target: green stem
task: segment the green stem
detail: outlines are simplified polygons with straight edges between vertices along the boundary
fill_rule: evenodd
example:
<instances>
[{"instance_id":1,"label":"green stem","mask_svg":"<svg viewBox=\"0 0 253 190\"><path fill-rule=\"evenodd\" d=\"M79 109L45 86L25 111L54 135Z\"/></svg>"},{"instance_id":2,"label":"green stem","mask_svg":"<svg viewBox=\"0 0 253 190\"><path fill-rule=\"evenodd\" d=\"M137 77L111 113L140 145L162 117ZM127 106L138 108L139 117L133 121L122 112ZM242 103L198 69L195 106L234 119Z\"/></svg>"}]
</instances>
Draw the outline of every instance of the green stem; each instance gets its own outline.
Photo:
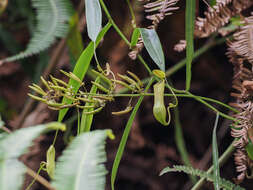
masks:
<instances>
[{"instance_id":1,"label":"green stem","mask_svg":"<svg viewBox=\"0 0 253 190\"><path fill-rule=\"evenodd\" d=\"M133 9L129 0L126 0L129 8L132 19L132 24L133 28L136 28L136 20L135 15Z\"/></svg>"},{"instance_id":2,"label":"green stem","mask_svg":"<svg viewBox=\"0 0 253 190\"><path fill-rule=\"evenodd\" d=\"M39 176L40 172L45 166L45 164L41 164L41 165L38 171L37 171L36 175L32 181L27 187L25 190L29 190L35 182L36 181L38 176Z\"/></svg>"},{"instance_id":3,"label":"green stem","mask_svg":"<svg viewBox=\"0 0 253 190\"><path fill-rule=\"evenodd\" d=\"M153 76L152 75L152 72L150 68L149 68L147 64L142 57L143 56L138 55L137 57L138 59L144 66L149 73L149 75ZM151 76L149 79L150 81Z\"/></svg>"},{"instance_id":4,"label":"green stem","mask_svg":"<svg viewBox=\"0 0 253 190\"><path fill-rule=\"evenodd\" d=\"M219 115L225 118L233 121L237 121L237 119L227 115L221 112L214 107L209 104L200 98L191 94L190 92L186 92L187 94L193 96L191 97L205 105L214 111L214 112L219 113Z\"/></svg>"},{"instance_id":5,"label":"green stem","mask_svg":"<svg viewBox=\"0 0 253 190\"><path fill-rule=\"evenodd\" d=\"M102 7L108 19L109 20L116 31L129 47L131 47L131 44L125 36L118 27L115 23L110 14L103 0L100 0L101 7Z\"/></svg>"},{"instance_id":6,"label":"green stem","mask_svg":"<svg viewBox=\"0 0 253 190\"><path fill-rule=\"evenodd\" d=\"M196 51L194 52L193 59L194 60L207 51L212 48L216 46L217 45L223 44L226 40L225 36L224 38L219 39L215 41L211 41L209 42L205 45L200 48ZM169 77L178 71L186 65L186 59L184 59L179 62L166 71L166 77ZM147 84L151 77L148 77L144 79L142 81L143 84ZM122 89L119 93L124 93L128 91L128 89L124 88L126 89ZM193 61L192 63L194 63Z\"/></svg>"},{"instance_id":7,"label":"green stem","mask_svg":"<svg viewBox=\"0 0 253 190\"><path fill-rule=\"evenodd\" d=\"M114 28L115 30L126 44L131 48L131 44L124 34L121 31L115 23L110 14L103 0L100 0L101 7L102 7L108 19ZM139 54L137 57L139 60L145 67L149 73L149 75L152 75L152 71L151 70L148 66L146 62L144 60ZM150 78L149 79L150 81Z\"/></svg>"},{"instance_id":8,"label":"green stem","mask_svg":"<svg viewBox=\"0 0 253 190\"><path fill-rule=\"evenodd\" d=\"M192 167L191 163L189 159L188 153L186 148L184 139L182 129L180 120L178 107L177 106L174 110L174 114L175 132L175 137L176 145L180 154L181 157L184 164L184 165ZM196 176L189 175L190 178L193 184L194 184L198 181L197 180Z\"/></svg>"},{"instance_id":9,"label":"green stem","mask_svg":"<svg viewBox=\"0 0 253 190\"><path fill-rule=\"evenodd\" d=\"M210 98L201 96L197 96L192 94L176 94L174 95L178 97L192 98L197 99L197 98L211 102L215 103L224 107L236 113L239 113L239 111L232 107L228 105L223 103L223 102ZM143 95L146 96L154 96L154 93L142 93L138 94L110 94L112 95L104 94L99 94L99 96L119 97L138 97ZM97 94L93 93L82 93L85 95L98 96ZM164 96L166 96L170 97L175 96L172 94L165 93ZM209 104L205 102L205 106L207 104ZM203 103L202 101L201 103Z\"/></svg>"},{"instance_id":10,"label":"green stem","mask_svg":"<svg viewBox=\"0 0 253 190\"><path fill-rule=\"evenodd\" d=\"M222 155L219 159L219 165L222 166L228 159L232 154L235 149L233 145L234 142L234 140ZM193 186L194 187L190 190L199 190L202 186L204 184L204 180L206 179L202 178ZM212 173L214 167L212 166L208 169L207 173L210 174L211 174L211 171Z\"/></svg>"}]
</instances>

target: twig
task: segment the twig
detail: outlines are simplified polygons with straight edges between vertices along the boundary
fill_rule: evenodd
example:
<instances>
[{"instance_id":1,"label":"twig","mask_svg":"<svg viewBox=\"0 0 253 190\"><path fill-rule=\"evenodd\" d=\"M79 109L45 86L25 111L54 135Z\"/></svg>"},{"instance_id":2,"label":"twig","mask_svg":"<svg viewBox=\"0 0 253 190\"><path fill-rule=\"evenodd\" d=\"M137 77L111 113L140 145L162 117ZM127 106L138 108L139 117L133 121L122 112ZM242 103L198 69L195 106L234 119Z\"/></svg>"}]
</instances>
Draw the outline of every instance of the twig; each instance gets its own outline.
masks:
<instances>
[{"instance_id":1,"label":"twig","mask_svg":"<svg viewBox=\"0 0 253 190\"><path fill-rule=\"evenodd\" d=\"M44 186L48 189L51 190L55 190L47 180L43 177L38 174L28 167L27 168L27 174L34 178L34 179Z\"/></svg>"}]
</instances>

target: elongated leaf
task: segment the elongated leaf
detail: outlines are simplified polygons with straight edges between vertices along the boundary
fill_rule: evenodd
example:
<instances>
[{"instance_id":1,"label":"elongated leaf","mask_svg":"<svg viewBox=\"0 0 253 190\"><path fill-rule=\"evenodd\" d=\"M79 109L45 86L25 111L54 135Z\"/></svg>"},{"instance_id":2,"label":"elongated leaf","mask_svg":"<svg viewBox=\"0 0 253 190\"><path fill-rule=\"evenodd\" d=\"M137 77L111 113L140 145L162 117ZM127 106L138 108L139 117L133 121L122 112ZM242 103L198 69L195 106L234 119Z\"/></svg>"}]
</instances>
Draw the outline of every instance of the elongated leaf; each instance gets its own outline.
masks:
<instances>
[{"instance_id":1,"label":"elongated leaf","mask_svg":"<svg viewBox=\"0 0 253 190\"><path fill-rule=\"evenodd\" d=\"M131 41L131 48L135 47L137 43L140 36L140 32L139 28L135 28L132 34Z\"/></svg>"},{"instance_id":2,"label":"elongated leaf","mask_svg":"<svg viewBox=\"0 0 253 190\"><path fill-rule=\"evenodd\" d=\"M99 1L100 0L85 0L85 10L87 25L88 35L90 39L94 42L95 42L98 35L102 27L102 14L101 7Z\"/></svg>"},{"instance_id":3,"label":"elongated leaf","mask_svg":"<svg viewBox=\"0 0 253 190\"><path fill-rule=\"evenodd\" d=\"M165 72L165 59L161 44L158 36L155 30L153 29L139 28L144 44L144 45L147 50L149 54L153 60L161 70Z\"/></svg>"},{"instance_id":4,"label":"elongated leaf","mask_svg":"<svg viewBox=\"0 0 253 190\"><path fill-rule=\"evenodd\" d=\"M30 41L28 45L26 50L8 58L2 61L7 62L13 61L27 57L38 53L48 48L52 44L53 44L57 37L63 38L67 34L69 27L68 22L73 13L73 9L71 4L69 0L32 0L32 5L37 11L37 26L34 32L34 35Z\"/></svg>"},{"instance_id":5,"label":"elongated leaf","mask_svg":"<svg viewBox=\"0 0 253 190\"><path fill-rule=\"evenodd\" d=\"M185 26L186 44L187 44L186 49L186 90L188 90L190 89L191 77L191 66L193 58L194 52L194 28L195 12L195 8L196 4L195 0L187 0L186 3L186 7L185 22Z\"/></svg>"},{"instance_id":6,"label":"elongated leaf","mask_svg":"<svg viewBox=\"0 0 253 190\"><path fill-rule=\"evenodd\" d=\"M92 132L84 133L78 136L74 139L70 145L63 153L56 165L55 176L52 185L58 190L104 190L106 181L105 176L107 172L103 163L106 161L105 142L106 137L109 130L98 130Z\"/></svg>"},{"instance_id":7,"label":"elongated leaf","mask_svg":"<svg viewBox=\"0 0 253 190\"><path fill-rule=\"evenodd\" d=\"M141 104L144 97L142 94L138 100L131 114L127 123L122 137L116 155L113 165L111 176L111 186L112 190L114 190L114 185L118 169L120 163L124 150L129 134L135 117L138 110ZM144 93L147 92L153 82L153 79L151 79L144 92Z\"/></svg>"},{"instance_id":8,"label":"elongated leaf","mask_svg":"<svg viewBox=\"0 0 253 190\"><path fill-rule=\"evenodd\" d=\"M93 118L94 115L92 114L88 114L90 115L85 114L85 112L89 112L94 110L94 108L90 108L88 109L84 109L82 114L81 121L80 133L85 132L89 132L92 124ZM92 85L92 87L90 91L91 94L93 94L97 92L97 87L96 85ZM85 105L85 106L89 106L94 105L94 103L90 103L88 101ZM100 78L98 76L97 79L96 78L95 82L98 83L100 82Z\"/></svg>"},{"instance_id":9,"label":"elongated leaf","mask_svg":"<svg viewBox=\"0 0 253 190\"><path fill-rule=\"evenodd\" d=\"M218 147L217 144L216 129L217 129L219 117L219 114L217 113L215 122L212 136L212 146L213 162L214 169L213 173L214 181L214 186L215 190L219 190L220 188L220 181L219 183L220 178L219 163Z\"/></svg>"},{"instance_id":10,"label":"elongated leaf","mask_svg":"<svg viewBox=\"0 0 253 190\"><path fill-rule=\"evenodd\" d=\"M77 62L73 71L74 74L82 81L90 65L91 60L94 54L94 47L95 43L94 42L90 42L88 46L86 48L82 53ZM96 41L96 46L97 46L104 36L111 26L111 25L109 22L102 30L99 34L99 35ZM70 79L68 84L70 85L68 86L72 86L74 92L77 92L80 86L80 84L76 81L72 79ZM59 110L58 121L62 121L62 120L67 112L68 110L68 108ZM69 104L73 101L64 97L62 102L68 104Z\"/></svg>"},{"instance_id":11,"label":"elongated leaf","mask_svg":"<svg viewBox=\"0 0 253 190\"><path fill-rule=\"evenodd\" d=\"M20 162L18 161L18 157L25 153L28 148L32 143L33 140L43 132L50 130L65 129L64 125L60 123L53 122L45 125L40 125L32 127L21 129L9 135L5 135L4 137L0 139L0 190L18 190L21 188L23 180L23 176L26 170L25 166Z\"/></svg>"}]
</instances>

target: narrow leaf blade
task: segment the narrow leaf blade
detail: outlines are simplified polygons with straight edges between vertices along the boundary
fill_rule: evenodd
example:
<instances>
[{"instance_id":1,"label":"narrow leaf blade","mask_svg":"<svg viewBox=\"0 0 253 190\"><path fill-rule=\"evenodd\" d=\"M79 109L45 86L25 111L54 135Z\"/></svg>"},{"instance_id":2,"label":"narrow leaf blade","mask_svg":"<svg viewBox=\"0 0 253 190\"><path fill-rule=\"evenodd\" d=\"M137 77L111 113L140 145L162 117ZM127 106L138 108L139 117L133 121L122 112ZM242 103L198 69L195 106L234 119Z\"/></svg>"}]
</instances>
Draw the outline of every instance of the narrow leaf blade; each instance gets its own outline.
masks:
<instances>
[{"instance_id":1,"label":"narrow leaf blade","mask_svg":"<svg viewBox=\"0 0 253 190\"><path fill-rule=\"evenodd\" d=\"M220 181L219 183L220 177L219 165L219 161L218 148L217 143L216 130L218 125L219 115L218 113L217 113L215 122L212 136L212 146L213 162L214 169L213 173L214 181L214 186L215 190L219 190L220 188Z\"/></svg>"},{"instance_id":2,"label":"narrow leaf blade","mask_svg":"<svg viewBox=\"0 0 253 190\"><path fill-rule=\"evenodd\" d=\"M95 43L94 42L90 42L86 49L83 51L77 62L73 71L74 74L82 81L90 65L91 60L94 54L94 47ZM97 46L104 36L111 26L111 25L109 22L102 30L99 34L97 39L96 42L96 46ZM68 85L72 87L74 92L76 93L78 90L80 86L80 84L76 81L72 79L70 79ZM68 108L66 108L59 111L58 120L58 121L62 121L68 110ZM72 100L68 99L64 97L62 101L64 103L68 104L72 103Z\"/></svg>"},{"instance_id":3,"label":"narrow leaf blade","mask_svg":"<svg viewBox=\"0 0 253 190\"><path fill-rule=\"evenodd\" d=\"M85 0L85 10L87 25L88 35L90 39L94 42L95 42L98 35L102 27L102 14L101 7L99 1L100 0Z\"/></svg>"},{"instance_id":4,"label":"narrow leaf blade","mask_svg":"<svg viewBox=\"0 0 253 190\"><path fill-rule=\"evenodd\" d=\"M195 12L195 8L196 4L195 0L187 0L186 3L186 7L185 22L185 26L186 44L187 44L186 49L186 90L188 90L190 89L191 77L191 66L193 58L194 52L194 28Z\"/></svg>"},{"instance_id":5,"label":"narrow leaf blade","mask_svg":"<svg viewBox=\"0 0 253 190\"><path fill-rule=\"evenodd\" d=\"M128 137L133 123L134 119L139 108L143 100L144 96L142 94L138 100L129 118L122 136L119 147L118 148L115 159L114 161L112 170L111 175L111 186L112 190L114 190L114 186L116 178L119 165L123 154ZM151 85L153 81L153 79L151 79L151 80L147 86L144 92L147 92Z\"/></svg>"},{"instance_id":6,"label":"narrow leaf blade","mask_svg":"<svg viewBox=\"0 0 253 190\"><path fill-rule=\"evenodd\" d=\"M90 115L85 114L85 112L89 112L94 110L94 108L90 108L87 110L83 110L82 116L81 118L81 122L80 133L87 132L89 132L90 131L93 119L94 114L88 114ZM91 94L93 94L97 92L97 88L96 85L92 85L92 87L90 91ZM88 101L85 105L85 106L89 106L94 105L94 103L90 103ZM98 76L97 79L94 81L97 83L99 83L100 79Z\"/></svg>"},{"instance_id":7,"label":"narrow leaf blade","mask_svg":"<svg viewBox=\"0 0 253 190\"><path fill-rule=\"evenodd\" d=\"M144 44L144 45L147 50L149 54L153 60L161 70L165 72L165 59L161 44L161 43L159 39L158 35L154 29L152 29L140 28L139 30L141 34Z\"/></svg>"}]
</instances>

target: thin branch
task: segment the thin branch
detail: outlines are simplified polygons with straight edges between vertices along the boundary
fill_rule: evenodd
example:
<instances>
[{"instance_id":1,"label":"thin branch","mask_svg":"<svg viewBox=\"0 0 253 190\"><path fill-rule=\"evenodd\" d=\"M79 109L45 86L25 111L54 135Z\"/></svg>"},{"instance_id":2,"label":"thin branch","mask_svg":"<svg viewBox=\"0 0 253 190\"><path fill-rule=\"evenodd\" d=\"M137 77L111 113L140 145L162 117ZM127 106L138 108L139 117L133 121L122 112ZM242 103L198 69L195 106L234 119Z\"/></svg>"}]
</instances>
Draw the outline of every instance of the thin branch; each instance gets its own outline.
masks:
<instances>
[{"instance_id":1,"label":"thin branch","mask_svg":"<svg viewBox=\"0 0 253 190\"><path fill-rule=\"evenodd\" d=\"M41 184L45 187L50 190L55 190L47 180L43 177L38 174L28 167L27 168L27 174L31 176L32 177Z\"/></svg>"}]
</instances>

